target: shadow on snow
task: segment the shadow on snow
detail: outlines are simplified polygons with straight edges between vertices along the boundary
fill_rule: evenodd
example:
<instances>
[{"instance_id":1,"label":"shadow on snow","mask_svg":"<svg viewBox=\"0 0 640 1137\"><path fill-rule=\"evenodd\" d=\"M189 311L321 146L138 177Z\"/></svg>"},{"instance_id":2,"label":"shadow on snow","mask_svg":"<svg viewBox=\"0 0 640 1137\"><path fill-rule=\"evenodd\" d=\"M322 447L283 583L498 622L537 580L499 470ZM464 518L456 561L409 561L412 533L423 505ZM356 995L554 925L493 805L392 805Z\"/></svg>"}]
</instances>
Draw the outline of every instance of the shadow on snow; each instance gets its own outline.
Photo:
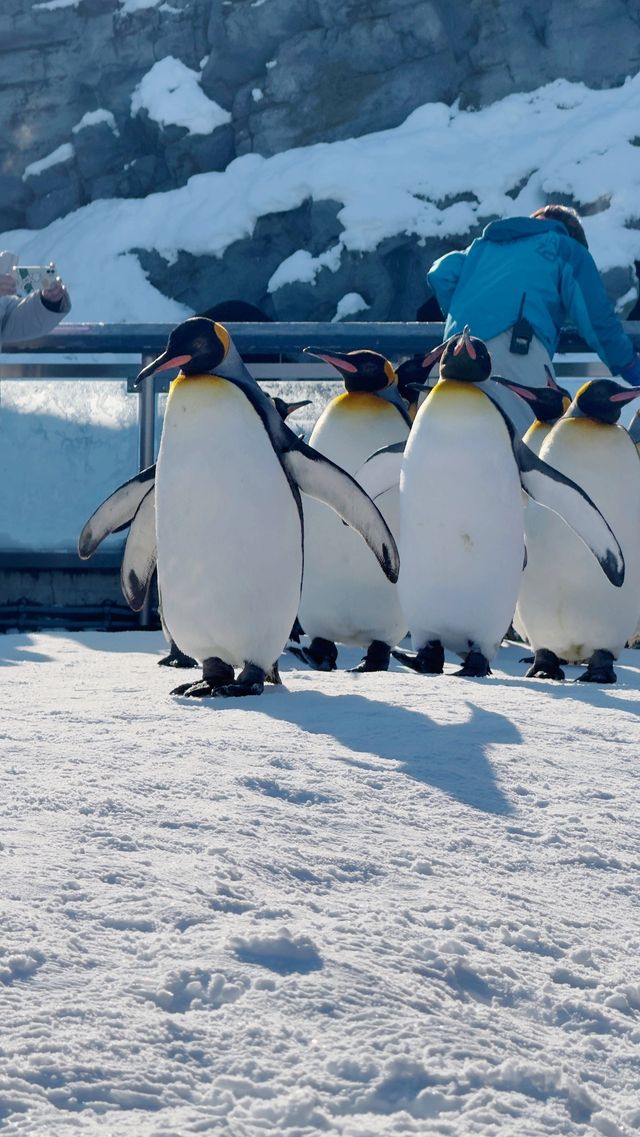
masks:
<instances>
[{"instance_id":1,"label":"shadow on snow","mask_svg":"<svg viewBox=\"0 0 640 1137\"><path fill-rule=\"evenodd\" d=\"M464 723L437 724L425 714L353 694L327 695L317 691L307 691L287 698L267 697L254 708L274 719L290 722L311 734L329 736L353 752L376 756L381 759L400 763L398 770L417 781L443 791L460 802L485 812L504 815L514 813L513 808L498 786L486 751L493 744L518 744L523 740L515 724L504 715L469 704L470 716ZM219 708L219 702L213 701L210 706Z\"/></svg>"}]
</instances>

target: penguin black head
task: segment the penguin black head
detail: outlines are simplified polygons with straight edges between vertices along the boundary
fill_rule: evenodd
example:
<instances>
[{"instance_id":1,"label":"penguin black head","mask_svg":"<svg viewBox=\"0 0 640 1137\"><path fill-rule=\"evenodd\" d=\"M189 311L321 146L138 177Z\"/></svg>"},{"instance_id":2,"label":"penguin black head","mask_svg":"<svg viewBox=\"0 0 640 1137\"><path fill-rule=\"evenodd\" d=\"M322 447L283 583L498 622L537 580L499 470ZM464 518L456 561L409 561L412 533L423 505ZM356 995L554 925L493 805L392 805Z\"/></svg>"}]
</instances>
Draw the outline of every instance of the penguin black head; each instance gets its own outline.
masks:
<instances>
[{"instance_id":1,"label":"penguin black head","mask_svg":"<svg viewBox=\"0 0 640 1137\"><path fill-rule=\"evenodd\" d=\"M396 369L398 389L402 397L411 404L417 400L421 391L428 389L429 385L427 381L434 365L441 356L447 343L440 345L424 356L420 352L402 362Z\"/></svg>"},{"instance_id":2,"label":"penguin black head","mask_svg":"<svg viewBox=\"0 0 640 1137\"><path fill-rule=\"evenodd\" d=\"M305 400L289 403L277 396L273 396L272 400L278 413L283 421L286 421L287 417L291 414L305 406L311 404L312 400Z\"/></svg>"},{"instance_id":3,"label":"penguin black head","mask_svg":"<svg viewBox=\"0 0 640 1137\"><path fill-rule=\"evenodd\" d=\"M550 371L546 368L548 376L547 386L537 387L525 387L500 376L493 375L493 380L505 386L526 401L535 415L538 422L553 424L560 418L571 403L570 395L566 390L558 386ZM553 384L549 382L549 378L553 379Z\"/></svg>"},{"instance_id":4,"label":"penguin black head","mask_svg":"<svg viewBox=\"0 0 640 1137\"><path fill-rule=\"evenodd\" d=\"M374 393L383 390L396 382L396 376L392 364L383 356L375 351L364 349L345 353L338 351L328 353L320 349L305 348L304 351L317 357L330 364L339 370L344 380L346 390L351 393L356 392L365 392Z\"/></svg>"},{"instance_id":5,"label":"penguin black head","mask_svg":"<svg viewBox=\"0 0 640 1137\"><path fill-rule=\"evenodd\" d=\"M579 389L567 413L567 417L587 417L609 425L617 423L624 405L628 402L640 396L640 388L628 388L608 379L597 379L588 382Z\"/></svg>"},{"instance_id":6,"label":"penguin black head","mask_svg":"<svg viewBox=\"0 0 640 1137\"><path fill-rule=\"evenodd\" d=\"M170 334L166 349L162 354L141 370L137 377L136 385L156 372L180 367L184 375L206 374L214 370L226 357L231 342L229 334L223 325L203 317L193 317L178 325Z\"/></svg>"},{"instance_id":7,"label":"penguin black head","mask_svg":"<svg viewBox=\"0 0 640 1137\"><path fill-rule=\"evenodd\" d=\"M470 336L470 328L466 325L461 335L451 337L444 347L440 363L440 377L446 379L452 379L475 383L484 381L490 376L492 367L491 356L483 340Z\"/></svg>"}]
</instances>

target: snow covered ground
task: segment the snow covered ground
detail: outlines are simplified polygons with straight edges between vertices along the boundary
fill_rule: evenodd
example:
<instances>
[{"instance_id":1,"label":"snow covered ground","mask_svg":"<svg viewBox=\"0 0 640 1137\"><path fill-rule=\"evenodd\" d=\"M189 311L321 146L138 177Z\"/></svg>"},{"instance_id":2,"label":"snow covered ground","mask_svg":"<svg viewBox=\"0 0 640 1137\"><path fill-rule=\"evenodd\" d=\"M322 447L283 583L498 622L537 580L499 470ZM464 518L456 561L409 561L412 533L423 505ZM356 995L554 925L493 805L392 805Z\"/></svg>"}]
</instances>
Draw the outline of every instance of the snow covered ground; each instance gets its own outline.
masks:
<instances>
[{"instance_id":1,"label":"snow covered ground","mask_svg":"<svg viewBox=\"0 0 640 1137\"><path fill-rule=\"evenodd\" d=\"M613 689L525 680L517 647L503 648L490 681L419 677L396 667L389 675L316 674L285 663L285 688L269 689L261 699L228 702L172 700L168 690L181 677L155 666L163 644L159 634L61 634L0 636L3 913L0 947L0 1123L11 1137L182 1137L189 1134L373 1137L402 1134L599 1135L620 1137L640 1129L639 839L637 814L640 653L626 651ZM355 663L355 651L342 651L339 665Z\"/></svg>"}]
</instances>

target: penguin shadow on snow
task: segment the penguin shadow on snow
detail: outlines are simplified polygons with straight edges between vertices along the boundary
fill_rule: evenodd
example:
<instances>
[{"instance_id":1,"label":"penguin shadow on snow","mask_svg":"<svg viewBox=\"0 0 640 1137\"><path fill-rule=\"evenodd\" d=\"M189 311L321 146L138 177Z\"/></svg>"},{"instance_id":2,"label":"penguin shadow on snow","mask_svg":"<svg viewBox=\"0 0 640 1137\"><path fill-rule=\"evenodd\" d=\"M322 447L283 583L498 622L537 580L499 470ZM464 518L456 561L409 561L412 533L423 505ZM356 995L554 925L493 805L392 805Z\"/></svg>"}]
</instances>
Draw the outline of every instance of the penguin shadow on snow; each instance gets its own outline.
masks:
<instances>
[{"instance_id":1,"label":"penguin shadow on snow","mask_svg":"<svg viewBox=\"0 0 640 1137\"><path fill-rule=\"evenodd\" d=\"M640 704L637 700L621 698L619 692L626 687L619 682L612 686L578 682L574 676L567 674L567 679L561 683L552 680L519 678L515 676L505 680L495 676L491 678L492 685L504 686L513 690L514 686L528 689L535 692L547 694L557 700L568 699L580 701L586 706L596 708L627 711L637 716L640 710ZM576 676L585 669L585 665L564 665L567 670L571 666ZM619 676L623 667L615 666ZM638 690L629 684L628 690Z\"/></svg>"},{"instance_id":2,"label":"penguin shadow on snow","mask_svg":"<svg viewBox=\"0 0 640 1137\"><path fill-rule=\"evenodd\" d=\"M500 815L510 815L515 811L498 786L486 750L493 744L519 744L523 738L513 722L504 715L466 703L470 713L468 719L461 723L437 724L425 714L355 694L327 695L319 691L284 692L280 689L252 702L252 709L279 721L289 722L310 734L329 736L351 751L400 764L398 772L426 785L441 790L453 798L480 811ZM220 700L205 703L212 709L220 709ZM348 757L338 756L339 761L361 765Z\"/></svg>"},{"instance_id":3,"label":"penguin shadow on snow","mask_svg":"<svg viewBox=\"0 0 640 1137\"><path fill-rule=\"evenodd\" d=\"M31 649L32 639L30 635L25 633L17 634L0 634L0 667L7 666L13 666L20 663L30 662L49 663L53 662L52 656Z\"/></svg>"}]
</instances>

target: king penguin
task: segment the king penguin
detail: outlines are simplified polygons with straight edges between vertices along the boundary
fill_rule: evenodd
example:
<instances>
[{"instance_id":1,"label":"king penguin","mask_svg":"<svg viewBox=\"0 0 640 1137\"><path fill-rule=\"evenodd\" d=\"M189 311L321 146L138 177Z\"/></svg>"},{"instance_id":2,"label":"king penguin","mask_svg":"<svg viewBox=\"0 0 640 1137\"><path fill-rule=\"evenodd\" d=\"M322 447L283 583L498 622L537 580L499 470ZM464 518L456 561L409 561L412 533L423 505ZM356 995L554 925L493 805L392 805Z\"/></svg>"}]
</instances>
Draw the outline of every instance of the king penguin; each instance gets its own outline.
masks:
<instances>
[{"instance_id":1,"label":"king penguin","mask_svg":"<svg viewBox=\"0 0 640 1137\"><path fill-rule=\"evenodd\" d=\"M462 656L463 666L456 675L483 676L490 674L490 664L513 616L523 566L524 528L521 487L541 503L558 510L588 544L611 580L619 586L624 575L624 560L613 533L588 496L573 481L536 457L520 438L497 398L498 384L486 385L492 363L485 344L465 331L448 342L441 359L439 380L418 412L403 458L400 485L400 531L401 571L398 589L416 653L394 652L396 658L422 673L440 673L443 669L445 647Z\"/></svg>"},{"instance_id":2,"label":"king penguin","mask_svg":"<svg viewBox=\"0 0 640 1137\"><path fill-rule=\"evenodd\" d=\"M603 378L584 384L568 410L548 434L539 456L579 482L601 509L617 535L625 558L625 578L622 587L614 588L597 569L581 543L560 519L547 511L533 510L527 529L528 563L524 574L518 602L518 616L535 654L527 676L559 680L565 677L559 662L587 662L587 670L578 677L580 681L610 683L617 681L613 663L627 640L632 637L640 614L640 468L636 449L627 431L617 423L623 406L640 393Z\"/></svg>"},{"instance_id":3,"label":"king penguin","mask_svg":"<svg viewBox=\"0 0 640 1137\"><path fill-rule=\"evenodd\" d=\"M506 379L494 376L495 380L505 385L527 402L535 416L535 420L523 435L523 442L538 456L543 444L555 424L567 410L572 401L568 391L558 385L551 370L545 365L546 385L538 387L528 387L520 386ZM525 504L525 563L521 590L525 585L527 574L533 570L533 561L536 556L537 543L535 539L535 534L539 524L546 524L547 511L529 498ZM512 623L516 633L524 641L528 640L517 603ZM532 662L532 657L526 657L523 661Z\"/></svg>"},{"instance_id":4,"label":"king penguin","mask_svg":"<svg viewBox=\"0 0 640 1137\"><path fill-rule=\"evenodd\" d=\"M134 610L140 610L144 604L157 563L155 511L155 484L156 464L154 463L117 488L98 508L84 526L79 539L78 550L81 559L89 559L108 535L129 529L121 569L121 585L125 598ZM158 665L184 669L196 667L198 662L181 651L166 625L160 604L160 616L163 632L169 646L169 653L158 661ZM311 404L311 399L288 402L277 396L271 396L274 405L283 422L296 411ZM277 665L274 663L273 675L277 676Z\"/></svg>"},{"instance_id":5,"label":"king penguin","mask_svg":"<svg viewBox=\"0 0 640 1137\"><path fill-rule=\"evenodd\" d=\"M321 503L305 500L305 565L299 619L311 641L308 647L288 647L294 655L318 670L334 670L337 658L337 642L362 646L367 651L356 671L387 670L391 649L407 631L394 584L382 577L369 550ZM328 352L308 347L307 351L335 367L344 379L345 391L332 400L323 411L310 436L310 445L353 475L372 452L390 443L406 441L412 423L398 391L395 372L390 362L376 351ZM377 503L392 531L397 536L398 495L391 493Z\"/></svg>"},{"instance_id":6,"label":"king penguin","mask_svg":"<svg viewBox=\"0 0 640 1137\"><path fill-rule=\"evenodd\" d=\"M188 696L261 694L266 676L281 653L296 616L301 586L303 560L301 491L325 501L369 543L388 578L397 579L399 564L395 541L377 508L349 475L301 441L283 422L275 407L247 371L224 326L196 316L172 331L165 351L138 374L141 383L158 371L181 367L169 393L155 475L155 504L158 584L165 621L180 648L202 664L202 682L178 686L173 693ZM126 582L135 593L137 582Z\"/></svg>"}]
</instances>

